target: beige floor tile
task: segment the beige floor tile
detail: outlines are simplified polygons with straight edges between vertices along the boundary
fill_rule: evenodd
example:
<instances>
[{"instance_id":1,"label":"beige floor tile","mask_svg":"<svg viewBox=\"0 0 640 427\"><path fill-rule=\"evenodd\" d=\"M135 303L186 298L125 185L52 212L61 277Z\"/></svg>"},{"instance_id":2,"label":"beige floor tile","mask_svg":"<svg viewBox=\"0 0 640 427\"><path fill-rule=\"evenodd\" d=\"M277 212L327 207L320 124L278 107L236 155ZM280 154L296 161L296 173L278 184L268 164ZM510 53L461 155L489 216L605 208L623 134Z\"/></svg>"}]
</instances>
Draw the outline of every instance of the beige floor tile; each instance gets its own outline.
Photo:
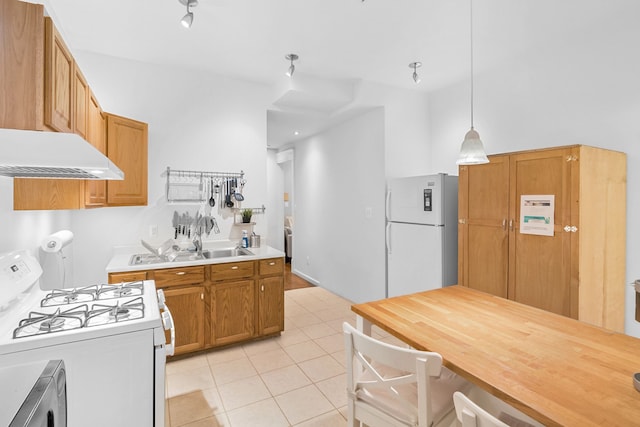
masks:
<instances>
[{"instance_id":1,"label":"beige floor tile","mask_svg":"<svg viewBox=\"0 0 640 427\"><path fill-rule=\"evenodd\" d=\"M303 342L311 340L303 331L297 328L287 329L285 327L285 331L281 333L279 337L274 338L275 341L278 342L281 347L285 347Z\"/></svg>"},{"instance_id":2,"label":"beige floor tile","mask_svg":"<svg viewBox=\"0 0 640 427\"><path fill-rule=\"evenodd\" d=\"M307 341L309 342L305 342L285 347L284 349L295 362L300 363L300 362L325 355L326 353L319 345L312 341Z\"/></svg>"},{"instance_id":3,"label":"beige floor tile","mask_svg":"<svg viewBox=\"0 0 640 427\"><path fill-rule=\"evenodd\" d=\"M339 411L336 410L329 412L313 418L312 419L295 425L295 427L335 427L346 426L346 420Z\"/></svg>"},{"instance_id":4,"label":"beige floor tile","mask_svg":"<svg viewBox=\"0 0 640 427\"><path fill-rule=\"evenodd\" d=\"M207 353L206 355L208 363L212 366L217 364L222 363L228 362L240 359L246 358L247 356L242 346L235 346L221 349L215 349Z\"/></svg>"},{"instance_id":5,"label":"beige floor tile","mask_svg":"<svg viewBox=\"0 0 640 427\"><path fill-rule=\"evenodd\" d=\"M221 385L218 388L224 407L227 412L271 397L271 394L260 377L257 375L251 377L242 379L234 382Z\"/></svg>"},{"instance_id":6,"label":"beige floor tile","mask_svg":"<svg viewBox=\"0 0 640 427\"><path fill-rule=\"evenodd\" d=\"M232 427L228 420L226 414L219 414L212 417L208 417L185 425L180 427Z\"/></svg>"},{"instance_id":7,"label":"beige floor tile","mask_svg":"<svg viewBox=\"0 0 640 427\"><path fill-rule=\"evenodd\" d=\"M264 339L257 341L252 342L242 345L242 346L247 356L253 356L251 355L261 354L268 351L273 350L280 349L278 343L271 339Z\"/></svg>"},{"instance_id":8,"label":"beige floor tile","mask_svg":"<svg viewBox=\"0 0 640 427\"><path fill-rule=\"evenodd\" d=\"M170 409L171 425L177 427L215 415L214 408L211 407L203 391L196 391L191 393L178 396L172 398L168 401Z\"/></svg>"},{"instance_id":9,"label":"beige floor tile","mask_svg":"<svg viewBox=\"0 0 640 427\"><path fill-rule=\"evenodd\" d=\"M190 370L168 375L166 376L167 386L167 397L170 398L200 390L208 389L216 386L208 366L202 366Z\"/></svg>"},{"instance_id":10,"label":"beige floor tile","mask_svg":"<svg viewBox=\"0 0 640 427\"><path fill-rule=\"evenodd\" d=\"M314 385L310 385L303 388L292 391L275 397L278 404L291 424L297 424L328 412L334 409L333 406Z\"/></svg>"},{"instance_id":11,"label":"beige floor tile","mask_svg":"<svg viewBox=\"0 0 640 427\"><path fill-rule=\"evenodd\" d=\"M335 334L335 330L323 323L309 325L299 328L312 339L315 339Z\"/></svg>"},{"instance_id":12,"label":"beige floor tile","mask_svg":"<svg viewBox=\"0 0 640 427\"><path fill-rule=\"evenodd\" d=\"M264 382L272 395L276 396L311 384L311 381L297 365L292 365L287 367L268 372L261 375Z\"/></svg>"},{"instance_id":13,"label":"beige floor tile","mask_svg":"<svg viewBox=\"0 0 640 427\"><path fill-rule=\"evenodd\" d=\"M302 315L293 316L289 316L284 320L287 320L295 326L299 328L310 325L315 324L322 323L321 319L311 313L300 314Z\"/></svg>"},{"instance_id":14,"label":"beige floor tile","mask_svg":"<svg viewBox=\"0 0 640 427\"><path fill-rule=\"evenodd\" d=\"M341 333L335 333L335 330L334 333L330 335L313 340L328 353L333 353L340 350L344 349L344 335Z\"/></svg>"},{"instance_id":15,"label":"beige floor tile","mask_svg":"<svg viewBox=\"0 0 640 427\"><path fill-rule=\"evenodd\" d=\"M299 366L303 371L314 383L325 379L330 378L345 372L345 368L337 362L334 358L327 354L318 358L311 359L299 363Z\"/></svg>"},{"instance_id":16,"label":"beige floor tile","mask_svg":"<svg viewBox=\"0 0 640 427\"><path fill-rule=\"evenodd\" d=\"M228 416L230 420L231 427L289 427L288 421L273 398L269 398L234 410L229 412Z\"/></svg>"},{"instance_id":17,"label":"beige floor tile","mask_svg":"<svg viewBox=\"0 0 640 427\"><path fill-rule=\"evenodd\" d=\"M205 355L198 355L195 356L177 360L168 361L166 367L166 373L171 374L186 371L205 366L207 366L207 359Z\"/></svg>"},{"instance_id":18,"label":"beige floor tile","mask_svg":"<svg viewBox=\"0 0 640 427\"><path fill-rule=\"evenodd\" d=\"M249 357L257 372L261 374L269 371L293 365L295 363L283 349L275 342L276 349L257 354Z\"/></svg>"},{"instance_id":19,"label":"beige floor tile","mask_svg":"<svg viewBox=\"0 0 640 427\"><path fill-rule=\"evenodd\" d=\"M341 374L318 382L316 382L316 386L333 405L336 409L347 405L346 380L346 373Z\"/></svg>"},{"instance_id":20,"label":"beige floor tile","mask_svg":"<svg viewBox=\"0 0 640 427\"><path fill-rule=\"evenodd\" d=\"M256 375L257 372L248 358L244 358L230 361L213 365L210 368L216 383L218 386Z\"/></svg>"},{"instance_id":21,"label":"beige floor tile","mask_svg":"<svg viewBox=\"0 0 640 427\"><path fill-rule=\"evenodd\" d=\"M331 352L331 356L339 363L344 367L346 368L346 351L343 349L340 350L332 353Z\"/></svg>"}]
</instances>

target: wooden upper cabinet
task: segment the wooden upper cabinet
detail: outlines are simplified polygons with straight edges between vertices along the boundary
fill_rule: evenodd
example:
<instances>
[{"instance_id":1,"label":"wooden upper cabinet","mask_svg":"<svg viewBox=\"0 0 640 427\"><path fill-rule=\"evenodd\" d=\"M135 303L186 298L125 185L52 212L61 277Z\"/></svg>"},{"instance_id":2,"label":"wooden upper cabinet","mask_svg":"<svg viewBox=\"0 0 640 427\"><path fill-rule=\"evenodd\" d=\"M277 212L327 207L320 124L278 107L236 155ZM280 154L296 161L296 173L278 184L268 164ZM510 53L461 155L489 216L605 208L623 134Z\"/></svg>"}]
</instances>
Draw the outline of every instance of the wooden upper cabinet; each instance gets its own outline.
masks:
<instances>
[{"instance_id":1,"label":"wooden upper cabinet","mask_svg":"<svg viewBox=\"0 0 640 427\"><path fill-rule=\"evenodd\" d=\"M125 174L125 179L121 181L110 181L107 186L107 205L112 206L141 206L147 204L148 139L148 127L146 123L141 122L112 114L107 114L107 151L109 159L115 163Z\"/></svg>"},{"instance_id":2,"label":"wooden upper cabinet","mask_svg":"<svg viewBox=\"0 0 640 427\"><path fill-rule=\"evenodd\" d=\"M89 91L89 96L87 114L87 141L102 153L106 155L106 117L99 104L97 99L91 91ZM85 191L84 204L86 208L98 207L106 206L106 194L107 182L104 180L85 180Z\"/></svg>"},{"instance_id":3,"label":"wooden upper cabinet","mask_svg":"<svg viewBox=\"0 0 640 427\"><path fill-rule=\"evenodd\" d=\"M43 6L15 0L0 0L0 128L35 130L43 130L43 73L44 25Z\"/></svg>"},{"instance_id":4,"label":"wooden upper cabinet","mask_svg":"<svg viewBox=\"0 0 640 427\"><path fill-rule=\"evenodd\" d=\"M73 91L74 97L73 114L74 132L88 141L88 124L89 105L90 89L79 67L74 62L73 85L74 83Z\"/></svg>"},{"instance_id":5,"label":"wooden upper cabinet","mask_svg":"<svg viewBox=\"0 0 640 427\"><path fill-rule=\"evenodd\" d=\"M52 129L59 132L74 133L74 108L75 96L74 92L75 82L74 74L75 64L72 56L50 18L45 17L44 81L44 123Z\"/></svg>"}]
</instances>

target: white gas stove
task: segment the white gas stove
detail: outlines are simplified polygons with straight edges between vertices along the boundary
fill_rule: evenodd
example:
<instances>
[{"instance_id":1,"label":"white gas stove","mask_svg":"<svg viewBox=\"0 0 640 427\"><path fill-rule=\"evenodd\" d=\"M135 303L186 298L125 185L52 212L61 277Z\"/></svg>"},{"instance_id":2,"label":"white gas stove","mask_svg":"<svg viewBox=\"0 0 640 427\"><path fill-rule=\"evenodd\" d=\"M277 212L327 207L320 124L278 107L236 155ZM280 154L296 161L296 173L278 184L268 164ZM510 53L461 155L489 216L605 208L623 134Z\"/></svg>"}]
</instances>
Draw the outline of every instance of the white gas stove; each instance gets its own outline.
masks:
<instances>
[{"instance_id":1,"label":"white gas stove","mask_svg":"<svg viewBox=\"0 0 640 427\"><path fill-rule=\"evenodd\" d=\"M42 271L36 259L25 250L0 255L0 367L47 360L63 360L66 368L67 408L68 427L101 426L164 426L164 376L166 353L172 354L175 337L170 314L162 299L159 303L153 280L107 285L96 285L76 288L46 291L39 288L37 281ZM13 415L0 408L0 425L8 425ZM172 343L166 345L165 328L171 331ZM5 392L0 385L0 401ZM106 401L110 410L103 410Z\"/></svg>"}]
</instances>

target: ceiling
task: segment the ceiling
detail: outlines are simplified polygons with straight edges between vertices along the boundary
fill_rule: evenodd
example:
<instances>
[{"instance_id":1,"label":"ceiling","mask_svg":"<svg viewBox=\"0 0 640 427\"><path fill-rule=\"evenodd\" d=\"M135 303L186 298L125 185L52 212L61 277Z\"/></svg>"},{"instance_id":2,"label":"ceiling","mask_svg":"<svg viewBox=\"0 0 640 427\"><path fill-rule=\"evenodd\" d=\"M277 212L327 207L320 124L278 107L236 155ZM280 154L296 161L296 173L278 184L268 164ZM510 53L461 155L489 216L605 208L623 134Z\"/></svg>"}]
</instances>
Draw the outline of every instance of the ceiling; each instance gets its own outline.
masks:
<instances>
[{"instance_id":1,"label":"ceiling","mask_svg":"<svg viewBox=\"0 0 640 427\"><path fill-rule=\"evenodd\" d=\"M46 5L72 50L82 50L145 62L203 70L218 74L274 85L281 81L289 63L283 56L294 52L301 57L296 63L296 75L307 75L322 79L363 80L413 90L428 92L469 78L470 29L469 24L470 0L203 0L193 9L194 21L190 29L183 28L178 22L187 10L176 0L32 0ZM474 0L474 71L479 72L526 53L542 51L559 39L592 30L597 23L628 14L635 0ZM275 106L268 116L269 128L268 144L274 148L315 132L338 118L326 113L288 110ZM419 85L414 84L408 64L418 60L424 64L418 71L423 80ZM293 136L293 127L306 129L301 135Z\"/></svg>"}]
</instances>

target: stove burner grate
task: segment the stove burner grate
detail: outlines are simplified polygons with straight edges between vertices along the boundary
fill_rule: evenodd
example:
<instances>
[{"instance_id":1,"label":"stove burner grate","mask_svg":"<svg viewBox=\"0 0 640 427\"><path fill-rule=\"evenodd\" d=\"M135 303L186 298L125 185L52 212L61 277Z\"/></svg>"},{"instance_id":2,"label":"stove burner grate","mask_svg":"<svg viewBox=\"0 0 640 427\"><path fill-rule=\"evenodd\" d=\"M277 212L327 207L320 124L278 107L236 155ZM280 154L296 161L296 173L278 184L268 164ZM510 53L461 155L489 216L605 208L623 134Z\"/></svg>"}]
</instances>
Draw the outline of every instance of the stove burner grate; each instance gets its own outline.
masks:
<instances>
[{"instance_id":1,"label":"stove burner grate","mask_svg":"<svg viewBox=\"0 0 640 427\"><path fill-rule=\"evenodd\" d=\"M13 338L20 338L81 328L85 326L88 310L88 306L85 304L79 306L75 306L62 312L59 307L53 314L34 312L30 312L28 318L23 319L19 322L18 326L13 332Z\"/></svg>"},{"instance_id":2,"label":"stove burner grate","mask_svg":"<svg viewBox=\"0 0 640 427\"><path fill-rule=\"evenodd\" d=\"M95 300L97 297L98 287L95 285L80 288L68 289L56 289L47 294L41 302L41 307L53 306L70 304L78 302L86 302Z\"/></svg>"},{"instance_id":3,"label":"stove burner grate","mask_svg":"<svg viewBox=\"0 0 640 427\"><path fill-rule=\"evenodd\" d=\"M90 327L110 323L114 323L141 318L144 318L144 305L142 297L139 297L123 303L118 302L114 305L93 304L91 309L87 315L85 326Z\"/></svg>"},{"instance_id":4,"label":"stove burner grate","mask_svg":"<svg viewBox=\"0 0 640 427\"><path fill-rule=\"evenodd\" d=\"M143 281L134 282L115 284L103 285L98 289L97 294L97 299L100 300L125 297L132 296L138 296L142 295L144 287Z\"/></svg>"}]
</instances>

